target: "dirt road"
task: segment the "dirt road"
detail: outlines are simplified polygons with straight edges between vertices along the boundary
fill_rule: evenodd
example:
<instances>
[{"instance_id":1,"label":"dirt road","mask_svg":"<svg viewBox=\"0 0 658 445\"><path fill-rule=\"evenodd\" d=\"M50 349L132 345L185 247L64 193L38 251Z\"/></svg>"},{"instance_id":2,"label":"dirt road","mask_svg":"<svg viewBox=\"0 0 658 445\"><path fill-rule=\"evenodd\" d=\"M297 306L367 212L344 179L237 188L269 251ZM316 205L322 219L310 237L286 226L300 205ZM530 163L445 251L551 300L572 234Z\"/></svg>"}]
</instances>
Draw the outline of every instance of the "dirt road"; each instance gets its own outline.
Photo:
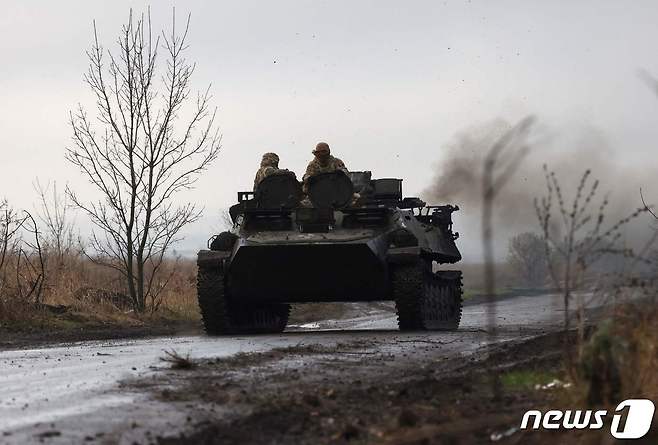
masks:
<instances>
[{"instance_id":1,"label":"dirt road","mask_svg":"<svg viewBox=\"0 0 658 445\"><path fill-rule=\"evenodd\" d=\"M242 358L266 356L270 370L279 370L300 380L319 378L304 371L314 366L324 369L342 369L336 373L351 373L343 368L359 357L377 358L377 362L369 361L371 369L382 369L424 366L424 362L438 363L478 355L489 339L485 331L487 304L476 304L464 308L462 324L458 332L404 333L397 332L395 318L390 313L382 312L355 319L323 322L316 325L291 327L289 332L279 335L210 338L203 336L156 338L142 340L86 342L37 349L0 351L0 443L150 443L192 434L208 419L234 415L240 410L227 403L218 408L217 403L192 394L185 397L166 397L203 375L205 380L212 380L212 375L190 371L171 372L168 364L161 362L165 350L175 350L194 359L234 359L231 375L249 374L260 371L258 360L237 361ZM497 305L499 335L495 342L531 337L557 328L562 317L559 301L552 295L510 298Z\"/></svg>"}]
</instances>

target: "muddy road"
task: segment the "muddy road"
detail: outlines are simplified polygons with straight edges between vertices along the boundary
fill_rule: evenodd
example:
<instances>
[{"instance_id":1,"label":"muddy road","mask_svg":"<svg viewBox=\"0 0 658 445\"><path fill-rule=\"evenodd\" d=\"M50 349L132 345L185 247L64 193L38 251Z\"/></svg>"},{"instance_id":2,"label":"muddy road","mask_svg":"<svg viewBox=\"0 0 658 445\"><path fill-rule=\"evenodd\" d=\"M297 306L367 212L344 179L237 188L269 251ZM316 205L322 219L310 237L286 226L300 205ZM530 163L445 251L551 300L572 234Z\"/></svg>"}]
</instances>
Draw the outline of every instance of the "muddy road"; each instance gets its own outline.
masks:
<instances>
[{"instance_id":1,"label":"muddy road","mask_svg":"<svg viewBox=\"0 0 658 445\"><path fill-rule=\"evenodd\" d=\"M234 419L254 412L248 399L238 399L266 382L274 392L293 381L300 385L313 385L352 378L360 384L370 379L395 379L431 365L435 370L452 368L466 362L479 360L489 339L486 330L487 304L482 303L465 306L460 330L453 332L431 332L399 333L393 313L381 311L359 318L291 327L283 335L245 336L213 339L205 336L163 337L139 340L82 342L35 349L0 351L0 443L128 443L180 443L183 437L192 437L219 419ZM499 302L497 306L498 336L494 341L502 344L534 337L557 330L563 317L558 297L549 295L516 297ZM168 349L205 364L211 363L214 367L201 366L196 370L170 370L170 364L160 361ZM221 393L229 399L216 400L208 388L223 384L239 389L233 404L228 390ZM231 443L230 438L224 436L224 443Z\"/></svg>"}]
</instances>

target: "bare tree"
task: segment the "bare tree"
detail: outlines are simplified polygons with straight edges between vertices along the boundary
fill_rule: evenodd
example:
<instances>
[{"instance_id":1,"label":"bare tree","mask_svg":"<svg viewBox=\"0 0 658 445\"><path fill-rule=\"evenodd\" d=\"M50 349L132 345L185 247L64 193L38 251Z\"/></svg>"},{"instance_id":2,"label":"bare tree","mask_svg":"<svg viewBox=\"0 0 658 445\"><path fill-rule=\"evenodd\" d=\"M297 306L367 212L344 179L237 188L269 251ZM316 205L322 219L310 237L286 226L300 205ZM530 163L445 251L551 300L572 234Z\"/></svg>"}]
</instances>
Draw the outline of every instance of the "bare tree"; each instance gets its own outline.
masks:
<instances>
[{"instance_id":1,"label":"bare tree","mask_svg":"<svg viewBox=\"0 0 658 445\"><path fill-rule=\"evenodd\" d=\"M191 188L200 175L218 156L221 138L215 126L216 109L211 109L209 88L192 99L190 95L190 80L196 66L185 59L190 16L181 35L176 32L175 11L170 34L162 33L154 38L149 15L134 19L131 11L128 21L122 28L116 52L104 50L100 44L94 22L94 43L88 52L89 68L84 79L96 97L96 123L81 106L69 115L73 134L73 146L67 150L66 158L77 167L103 197L95 201L86 201L67 188L70 200L87 214L96 228L91 237L89 257L96 262L115 269L125 278L129 294L137 311L143 311L148 301L153 301L160 286L154 286L169 247L179 239L181 228L200 218L200 211L192 202L176 206L174 198L180 191ZM160 50L167 54L163 73L158 75Z\"/></svg>"},{"instance_id":2,"label":"bare tree","mask_svg":"<svg viewBox=\"0 0 658 445\"><path fill-rule=\"evenodd\" d=\"M42 256L44 264L44 292L46 297L53 296L57 298L78 285L86 268L86 261L81 261L81 255L82 247L80 238L77 233L72 215L72 204L67 194L60 191L56 182L49 182L44 185L37 179L34 183L34 188L38 196L38 202L35 215L40 229Z\"/></svg>"},{"instance_id":3,"label":"bare tree","mask_svg":"<svg viewBox=\"0 0 658 445\"><path fill-rule=\"evenodd\" d=\"M0 297L6 295L6 287L9 285L11 278L9 274L9 263L15 256L15 252L18 251L21 241L20 237L25 218L20 216L9 204L5 199L0 202Z\"/></svg>"},{"instance_id":4,"label":"bare tree","mask_svg":"<svg viewBox=\"0 0 658 445\"><path fill-rule=\"evenodd\" d=\"M62 268L66 258L75 253L77 245L74 224L70 214L71 204L67 194L58 192L57 183L48 183L44 186L36 179L34 186L39 198L39 202L37 210L37 217L42 228L42 236L45 250L49 258L55 261L54 273L58 273Z\"/></svg>"},{"instance_id":5,"label":"bare tree","mask_svg":"<svg viewBox=\"0 0 658 445\"><path fill-rule=\"evenodd\" d=\"M39 305L43 303L43 296L44 284L46 280L46 273L45 260L41 244L39 228L36 221L30 212L23 210L24 216L22 222L22 229L31 236L31 239L23 241L17 252L16 273L16 283L19 298L25 301L30 301Z\"/></svg>"},{"instance_id":6,"label":"bare tree","mask_svg":"<svg viewBox=\"0 0 658 445\"><path fill-rule=\"evenodd\" d=\"M27 303L42 303L43 291L45 276L45 268L39 230L36 221L28 211L17 211L10 206L5 199L0 204L0 298L10 295Z\"/></svg>"},{"instance_id":7,"label":"bare tree","mask_svg":"<svg viewBox=\"0 0 658 445\"><path fill-rule=\"evenodd\" d=\"M525 286L534 287L540 287L544 285L548 274L547 256L545 254L545 247L544 238L536 233L528 232L524 232L513 237L509 240L508 253L508 262L519 277Z\"/></svg>"},{"instance_id":8,"label":"bare tree","mask_svg":"<svg viewBox=\"0 0 658 445\"><path fill-rule=\"evenodd\" d=\"M579 351L580 356L584 337L584 316L585 304L582 293L575 292L584 288L588 269L607 255L617 255L629 258L640 258L630 249L619 244L623 229L629 222L649 209L639 208L609 225L606 224L606 210L610 202L606 196L596 206L595 201L600 181L591 179L591 170L586 170L580 179L572 201L568 203L555 173L544 166L547 194L535 202L536 211L545 242L545 252L548 259L548 270L556 287L562 294L564 309L564 331L570 331L570 303L575 294L577 304ZM573 363L570 345L565 336L568 365Z\"/></svg>"}]
</instances>

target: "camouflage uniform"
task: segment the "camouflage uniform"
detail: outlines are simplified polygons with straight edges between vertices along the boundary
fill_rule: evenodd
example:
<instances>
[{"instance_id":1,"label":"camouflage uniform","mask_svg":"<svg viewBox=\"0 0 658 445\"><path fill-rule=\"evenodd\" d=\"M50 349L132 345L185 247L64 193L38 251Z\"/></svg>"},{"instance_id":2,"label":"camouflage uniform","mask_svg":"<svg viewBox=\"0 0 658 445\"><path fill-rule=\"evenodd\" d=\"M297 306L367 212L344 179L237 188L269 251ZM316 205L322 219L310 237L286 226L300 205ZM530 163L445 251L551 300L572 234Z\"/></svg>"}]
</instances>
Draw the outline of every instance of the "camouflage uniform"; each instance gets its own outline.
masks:
<instances>
[{"instance_id":1,"label":"camouflage uniform","mask_svg":"<svg viewBox=\"0 0 658 445\"><path fill-rule=\"evenodd\" d=\"M303 177L304 191L306 194L308 190L308 178L318 174L332 172L340 170L349 173L343 161L338 158L331 156L328 145L325 143L319 143L314 152L315 157L308 165L305 173Z\"/></svg>"},{"instance_id":2,"label":"camouflage uniform","mask_svg":"<svg viewBox=\"0 0 658 445\"><path fill-rule=\"evenodd\" d=\"M274 153L265 153L262 158L259 170L257 171L254 182L254 191L255 191L259 183L266 177L270 175L279 171L278 165L279 159L278 155Z\"/></svg>"},{"instance_id":3,"label":"camouflage uniform","mask_svg":"<svg viewBox=\"0 0 658 445\"><path fill-rule=\"evenodd\" d=\"M316 158L311 161L308 165L305 173L303 177L305 182L310 176L316 175L322 173L333 172L339 170L344 171L346 174L348 171L343 161L338 158L329 155L328 159L324 162L322 162Z\"/></svg>"}]
</instances>

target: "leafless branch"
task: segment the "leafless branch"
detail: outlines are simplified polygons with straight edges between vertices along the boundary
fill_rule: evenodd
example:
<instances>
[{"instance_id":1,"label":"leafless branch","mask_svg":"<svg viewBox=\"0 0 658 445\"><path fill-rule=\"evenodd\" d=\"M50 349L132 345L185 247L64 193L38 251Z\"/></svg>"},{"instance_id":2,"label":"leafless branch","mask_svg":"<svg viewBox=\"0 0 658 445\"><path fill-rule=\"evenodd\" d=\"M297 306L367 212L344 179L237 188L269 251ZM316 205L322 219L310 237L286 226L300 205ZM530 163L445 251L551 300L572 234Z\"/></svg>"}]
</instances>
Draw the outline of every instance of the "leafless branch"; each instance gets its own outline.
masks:
<instances>
[{"instance_id":1,"label":"leafless branch","mask_svg":"<svg viewBox=\"0 0 658 445\"><path fill-rule=\"evenodd\" d=\"M640 193L641 201L645 209L656 219L658 219L658 217L651 208L647 205L643 196L642 190L640 187Z\"/></svg>"},{"instance_id":2,"label":"leafless branch","mask_svg":"<svg viewBox=\"0 0 658 445\"><path fill-rule=\"evenodd\" d=\"M196 101L192 100L190 81L196 66L185 59L190 21L189 14L182 33L177 33L175 11L170 33L153 33L150 13L135 17L131 11L117 41L117 51L106 50L101 46L95 22L92 46L87 53L89 66L84 79L96 98L96 119L103 131L96 131L96 125L81 106L69 115L74 141L66 154L67 159L81 171L103 198L96 201L82 201L72 190L67 189L68 200L85 213L103 236L94 233L90 241L92 252L84 254L97 263L119 270L126 279L127 288L137 311L145 310L148 299L157 298L158 292L151 291L155 282L167 284L168 280L157 280L161 264L170 246L179 240L178 234L184 226L198 219L200 212L193 204L174 205L174 199L178 192L192 188L199 176L219 155L221 137L215 125L216 111L210 104L212 98L209 88L197 94ZM166 58L162 68L159 63L159 50L163 50Z\"/></svg>"}]
</instances>

